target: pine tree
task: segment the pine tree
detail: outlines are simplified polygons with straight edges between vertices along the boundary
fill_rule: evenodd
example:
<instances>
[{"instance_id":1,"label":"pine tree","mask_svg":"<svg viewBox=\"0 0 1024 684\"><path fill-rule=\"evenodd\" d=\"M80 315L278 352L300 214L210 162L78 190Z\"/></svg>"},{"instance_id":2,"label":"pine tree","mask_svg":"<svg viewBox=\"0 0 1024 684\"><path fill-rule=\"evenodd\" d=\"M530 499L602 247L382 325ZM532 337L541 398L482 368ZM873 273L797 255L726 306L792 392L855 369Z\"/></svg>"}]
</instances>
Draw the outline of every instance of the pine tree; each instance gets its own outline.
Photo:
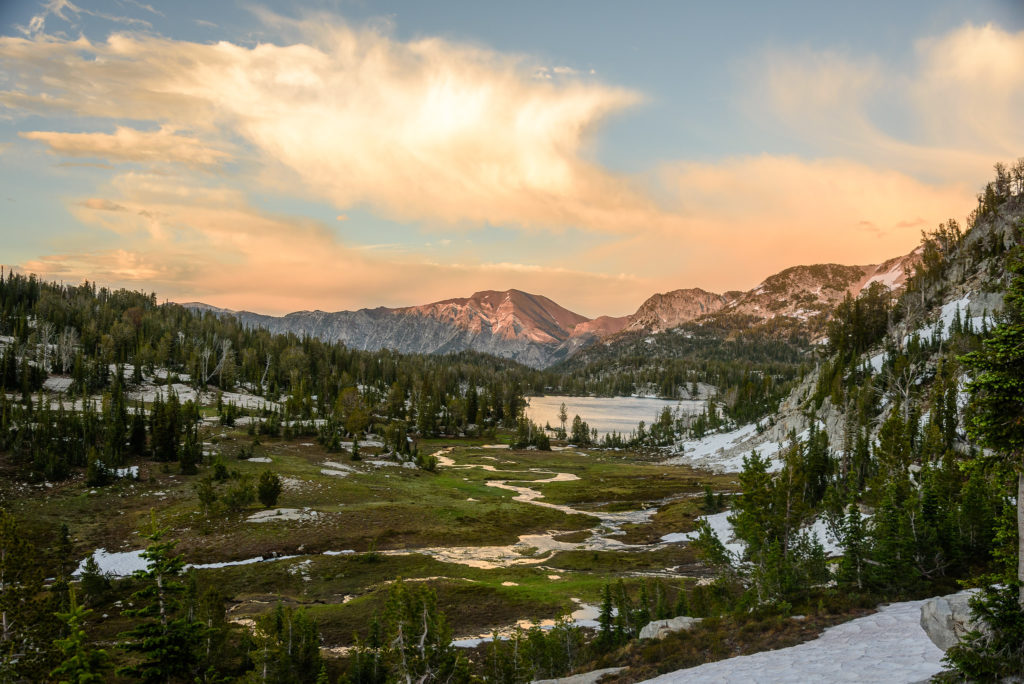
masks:
<instances>
[{"instance_id":1,"label":"pine tree","mask_svg":"<svg viewBox=\"0 0 1024 684\"><path fill-rule=\"evenodd\" d=\"M194 426L186 429L185 440L178 450L179 472L184 475L194 475L198 473L197 464L202 459L202 444L199 437L198 428Z\"/></svg>"},{"instance_id":2,"label":"pine tree","mask_svg":"<svg viewBox=\"0 0 1024 684\"><path fill-rule=\"evenodd\" d=\"M385 661L392 677L400 681L415 681L427 684L450 681L463 670L459 667L459 657L451 642L451 633L444 615L436 608L436 597L429 587L422 585L412 588L399 581L392 587L385 612L387 632Z\"/></svg>"},{"instance_id":3,"label":"pine tree","mask_svg":"<svg viewBox=\"0 0 1024 684\"><path fill-rule=\"evenodd\" d=\"M859 590L863 590L867 581L866 572L866 555L868 542L859 507L853 502L849 507L843 525L842 544L844 553L840 563L839 582L844 584L853 585Z\"/></svg>"},{"instance_id":4,"label":"pine tree","mask_svg":"<svg viewBox=\"0 0 1024 684\"><path fill-rule=\"evenodd\" d=\"M177 679L191 679L196 673L196 651L202 640L202 625L193 619L194 616L183 610L182 600L187 586L180 580L185 561L181 555L172 555L176 542L165 540L168 530L158 527L154 517L147 537L150 543L142 554L147 562L147 569L134 572L134 576L143 586L131 596L131 602L135 607L124 611L124 615L142 619L137 625L123 634L126 649L139 654L141 661L118 670L119 674L132 677L147 683L168 682Z\"/></svg>"},{"instance_id":5,"label":"pine tree","mask_svg":"<svg viewBox=\"0 0 1024 684\"><path fill-rule=\"evenodd\" d=\"M983 342L982 348L960 359L975 374L968 387L971 397L966 413L966 423L969 436L981 446L994 450L1002 465L1017 472L1017 514L1018 542L1016 580L1019 584L1019 602L1024 610L1024 248L1018 247L1006 264L1012 279L1004 297L1004 309L998 324Z\"/></svg>"},{"instance_id":6,"label":"pine tree","mask_svg":"<svg viewBox=\"0 0 1024 684\"><path fill-rule=\"evenodd\" d=\"M107 596L112 588L110 579L101 569L93 554L85 559L80 576L82 590L88 602L94 605L103 601Z\"/></svg>"},{"instance_id":7,"label":"pine tree","mask_svg":"<svg viewBox=\"0 0 1024 684\"><path fill-rule=\"evenodd\" d=\"M610 584L605 584L603 589L602 600L598 621L599 625L598 640L601 645L608 648L614 644L614 634L613 630L615 622L614 617L614 608Z\"/></svg>"},{"instance_id":8,"label":"pine tree","mask_svg":"<svg viewBox=\"0 0 1024 684\"><path fill-rule=\"evenodd\" d=\"M105 650L94 648L88 643L85 625L92 611L78 604L73 588L69 595L70 606L66 612L57 613L57 617L64 623L67 636L56 640L55 644L62 660L60 664L49 675L61 684L99 684L106 681L106 672L110 669L109 658Z\"/></svg>"},{"instance_id":9,"label":"pine tree","mask_svg":"<svg viewBox=\"0 0 1024 684\"><path fill-rule=\"evenodd\" d=\"M638 631L651 621L651 616L649 599L646 582L641 587L639 601L636 610L634 614L633 623Z\"/></svg>"},{"instance_id":10,"label":"pine tree","mask_svg":"<svg viewBox=\"0 0 1024 684\"><path fill-rule=\"evenodd\" d=\"M68 610L70 603L70 581L74 566L72 555L73 551L69 528L66 523L61 523L58 533L58 540L56 546L58 569L56 580L51 588L51 592L58 610Z\"/></svg>"},{"instance_id":11,"label":"pine tree","mask_svg":"<svg viewBox=\"0 0 1024 684\"><path fill-rule=\"evenodd\" d=\"M317 622L310 618L304 610L294 610L278 604L275 609L261 616L257 622L257 648L252 655L257 667L257 676L262 681L283 684L297 684L314 681L322 669L323 663L320 654L320 636Z\"/></svg>"},{"instance_id":12,"label":"pine tree","mask_svg":"<svg viewBox=\"0 0 1024 684\"><path fill-rule=\"evenodd\" d=\"M674 608L674 616L685 616L690 615L685 582L682 582L679 588L676 601Z\"/></svg>"}]
</instances>

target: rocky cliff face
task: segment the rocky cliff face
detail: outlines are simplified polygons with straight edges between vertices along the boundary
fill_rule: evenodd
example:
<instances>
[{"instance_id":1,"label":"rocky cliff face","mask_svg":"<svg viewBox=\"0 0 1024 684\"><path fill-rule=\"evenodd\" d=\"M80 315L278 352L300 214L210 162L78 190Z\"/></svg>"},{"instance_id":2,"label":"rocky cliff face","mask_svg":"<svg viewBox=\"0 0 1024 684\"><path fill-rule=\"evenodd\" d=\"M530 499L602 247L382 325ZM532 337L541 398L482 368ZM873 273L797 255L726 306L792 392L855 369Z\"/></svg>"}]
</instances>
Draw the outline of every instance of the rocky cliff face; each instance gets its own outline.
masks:
<instances>
[{"instance_id":1,"label":"rocky cliff face","mask_svg":"<svg viewBox=\"0 0 1024 684\"><path fill-rule=\"evenodd\" d=\"M925 338L947 335L956 311L978 331L986 319L991 326L992 316L1001 310L1006 277L1005 255L993 246L1010 249L1021 243L1021 223L1024 216L1024 197L1007 203L1000 211L974 227L957 250L949 255L944 279L923 283L914 293L911 301L901 302L904 316L873 349L865 352L855 364L870 369L882 379L892 370L885 365L887 349L901 349L912 334ZM740 470L743 456L755 450L774 458L789 443L792 433L805 437L813 419L819 429L827 434L832 450L847 451L851 434L847 426L855 424L855 416L846 414L846 406L836 406L827 395L818 405L812 400L822 367L818 365L780 403L777 410L754 430L752 425L741 426L731 432L711 435L703 440L685 440L679 443L671 463L683 463L723 471ZM919 250L872 267L796 267L775 275L722 310L746 306L756 316L788 311L809 291L824 298L842 298L847 290L853 295L877 281L897 291L906 283L905 273L922 258ZM887 415L898 403L898 397L891 390L881 398L883 406L870 427L868 440L875 441ZM918 383L930 383L935 374L942 353L941 348L922 359ZM772 296L787 300L784 306L771 307ZM920 396L914 399L922 413L929 409ZM968 378L961 375L958 379L961 388ZM886 386L880 379L877 388Z\"/></svg>"},{"instance_id":2,"label":"rocky cliff face","mask_svg":"<svg viewBox=\"0 0 1024 684\"><path fill-rule=\"evenodd\" d=\"M891 259L877 265L855 266L824 264L791 267L771 276L750 291L734 291L718 294L699 289L684 289L653 295L629 318L623 329L629 331L640 330L652 332L662 332L705 317L737 316L743 318L745 325L787 317L798 324L805 323L809 331L827 318L829 312L849 293L854 296L874 282L879 282L894 291L901 289L908 273L921 257L916 249L909 254Z\"/></svg>"},{"instance_id":3,"label":"rocky cliff face","mask_svg":"<svg viewBox=\"0 0 1024 684\"><path fill-rule=\"evenodd\" d=\"M766 320L782 316L805 320L826 315L848 294L856 296L876 281L894 291L901 290L908 274L921 257L916 250L909 254L888 260L880 264L861 266L846 266L835 264L825 264L791 267L766 279L754 289L735 298L724 307L724 312L743 314Z\"/></svg>"},{"instance_id":4,"label":"rocky cliff face","mask_svg":"<svg viewBox=\"0 0 1024 684\"><path fill-rule=\"evenodd\" d=\"M697 288L692 288L656 294L646 300L632 316L628 317L627 330L644 330L652 332L662 332L719 310L728 303L723 295L713 293Z\"/></svg>"}]
</instances>

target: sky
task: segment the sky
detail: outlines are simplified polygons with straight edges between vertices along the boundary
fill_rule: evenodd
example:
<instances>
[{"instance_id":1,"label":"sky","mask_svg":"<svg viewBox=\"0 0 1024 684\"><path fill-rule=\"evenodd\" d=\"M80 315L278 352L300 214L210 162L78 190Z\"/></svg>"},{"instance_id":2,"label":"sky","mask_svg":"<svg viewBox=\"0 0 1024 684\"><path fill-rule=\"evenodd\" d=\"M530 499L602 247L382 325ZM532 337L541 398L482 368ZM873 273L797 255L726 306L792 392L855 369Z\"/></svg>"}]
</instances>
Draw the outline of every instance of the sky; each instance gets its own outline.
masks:
<instances>
[{"instance_id":1,"label":"sky","mask_svg":"<svg viewBox=\"0 0 1024 684\"><path fill-rule=\"evenodd\" d=\"M1024 153L1024 0L865 2L478 2L361 1L275 2L120 0L0 0L0 264L49 279L154 291L160 300L193 301L266 313L414 305L511 287L543 295L585 316L629 314L653 293L694 286L717 292L752 288L769 275L797 263L872 264L911 251L925 229L968 215L995 162L1012 162Z\"/></svg>"}]
</instances>

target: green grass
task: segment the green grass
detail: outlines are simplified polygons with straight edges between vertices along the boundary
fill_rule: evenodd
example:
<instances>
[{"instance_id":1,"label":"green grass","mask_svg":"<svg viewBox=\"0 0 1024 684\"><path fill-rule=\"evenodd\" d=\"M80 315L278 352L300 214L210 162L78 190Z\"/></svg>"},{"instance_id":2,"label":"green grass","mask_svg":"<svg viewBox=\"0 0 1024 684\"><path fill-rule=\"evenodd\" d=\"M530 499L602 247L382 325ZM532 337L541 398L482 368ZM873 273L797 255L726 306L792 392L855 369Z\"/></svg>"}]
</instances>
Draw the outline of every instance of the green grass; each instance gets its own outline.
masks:
<instances>
[{"instance_id":1,"label":"green grass","mask_svg":"<svg viewBox=\"0 0 1024 684\"><path fill-rule=\"evenodd\" d=\"M551 452L481 449L496 439L424 441L419 447L427 452L449 447L456 467L441 467L436 473L350 461L348 452L329 454L309 436L287 440L260 436L255 456L269 458L269 464L237 459L237 454L254 439L243 429L208 425L203 436L207 445L235 476L255 480L264 469L277 473L286 483L276 507L310 509L317 516L297 521L245 522L260 506L233 513L220 509L203 518L194 484L213 469L205 465L197 478L177 475L177 463L139 462L141 481L120 481L95 491L85 487L81 476L49 488L4 488L5 505L21 520L46 559L61 521L70 525L77 559L102 546L110 551L140 548L151 515L169 528L187 562L204 563L246 559L275 552L300 558L197 572L228 595L233 619L259 614L278 602L309 607L319 619L328 645L346 644L382 607L393 579L429 581L457 636L481 633L527 618L553 619L574 609L572 598L597 603L604 584L624 577L631 585L641 581L632 575L663 575L668 567L678 574L706 574L683 544L650 551L564 551L538 557L536 563L489 570L442 562L415 550L433 547L511 545L522 535L554 532L559 540L572 544L585 542L597 521L594 517L513 501L514 493L487 484L499 479L542 491L545 501L588 511L630 510L659 506L648 524L624 526L623 543L650 543L668 531L691 530L705 482L720 490L733 486L729 478L650 463L646 456L596 450ZM103 607L105 625L99 632L112 635L126 623L112 603ZM343 477L322 472L328 460L354 469ZM559 472L573 473L579 480L530 485ZM358 555L324 556L320 553L350 549ZM125 579L117 593L124 599L133 581ZM362 447L364 459L374 459L379 449ZM237 480L219 485L221 492Z\"/></svg>"}]
</instances>

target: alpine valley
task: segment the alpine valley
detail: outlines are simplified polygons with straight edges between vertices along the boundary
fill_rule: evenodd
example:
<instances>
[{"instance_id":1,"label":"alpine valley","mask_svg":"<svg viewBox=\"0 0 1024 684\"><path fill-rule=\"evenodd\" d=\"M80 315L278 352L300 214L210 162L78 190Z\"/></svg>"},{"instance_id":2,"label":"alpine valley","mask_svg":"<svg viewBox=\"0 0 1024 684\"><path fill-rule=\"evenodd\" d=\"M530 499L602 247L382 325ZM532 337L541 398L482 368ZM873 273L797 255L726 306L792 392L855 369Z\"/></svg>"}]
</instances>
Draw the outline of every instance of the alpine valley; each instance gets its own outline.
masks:
<instances>
[{"instance_id":1,"label":"alpine valley","mask_svg":"<svg viewBox=\"0 0 1024 684\"><path fill-rule=\"evenodd\" d=\"M1024 683L1024 101L1024 14L1020 0L810 2L561 2L0 0L0 684L897 684Z\"/></svg>"},{"instance_id":2,"label":"alpine valley","mask_svg":"<svg viewBox=\"0 0 1024 684\"><path fill-rule=\"evenodd\" d=\"M158 301L140 292L58 284L8 272L0 282L0 535L4 673L35 681L64 662L68 643L40 636L63 628L113 682L146 679L144 668L164 668L160 681L225 680L391 682L404 667L426 673L424 681L516 682L570 675L627 683L657 677L736 681L771 672L772 681L831 681L838 670L871 681L913 682L957 672L982 680L1021 672L1018 587L1024 480L1014 456L1024 404L1018 381L1024 286L1024 160L1010 173L1000 166L963 228L953 219L928 232L910 254L873 266L814 265L789 267L747 292L675 291L650 297L631 317L586 319L544 297L510 289L403 309L295 313L280 318ZM659 412L627 431L592 428L601 411L622 415L661 396ZM530 399L563 407L540 425L526 408ZM186 654L169 660L149 634L162 634Z\"/></svg>"}]
</instances>

